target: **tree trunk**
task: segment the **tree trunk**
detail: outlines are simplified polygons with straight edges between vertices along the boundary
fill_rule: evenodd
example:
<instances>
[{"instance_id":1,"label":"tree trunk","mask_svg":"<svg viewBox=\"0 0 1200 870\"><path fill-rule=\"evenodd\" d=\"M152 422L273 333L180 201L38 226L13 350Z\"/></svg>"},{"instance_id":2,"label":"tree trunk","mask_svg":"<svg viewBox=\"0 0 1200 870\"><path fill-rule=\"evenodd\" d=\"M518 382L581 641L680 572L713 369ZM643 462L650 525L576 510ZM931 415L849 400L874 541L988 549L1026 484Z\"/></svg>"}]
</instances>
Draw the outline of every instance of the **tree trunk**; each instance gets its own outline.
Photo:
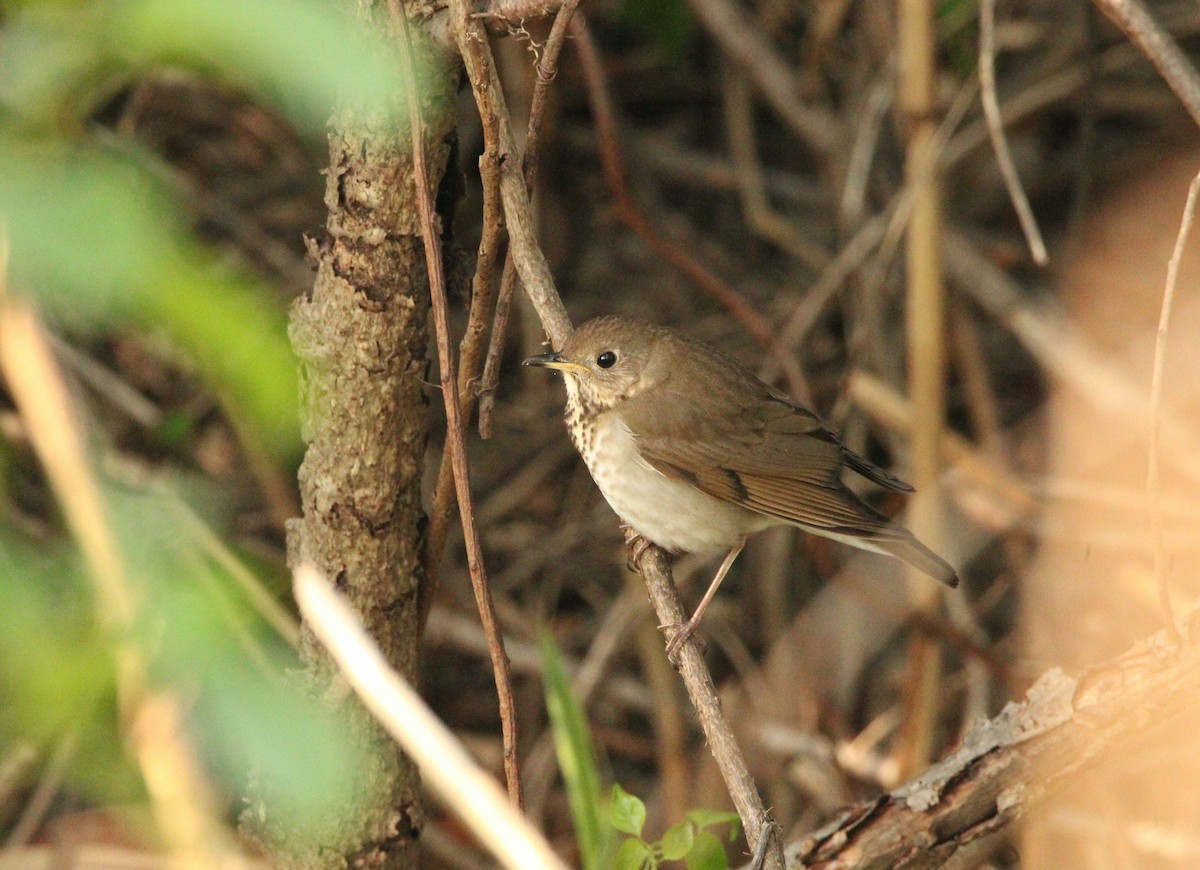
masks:
<instances>
[{"instance_id":1,"label":"tree trunk","mask_svg":"<svg viewBox=\"0 0 1200 870\"><path fill-rule=\"evenodd\" d=\"M417 589L423 578L422 549L425 518L420 497L428 418L426 397L429 291L416 205L409 130L400 110L387 117L341 107L332 118L329 137L330 158L325 199L329 211L323 240L309 242L318 269L311 294L293 304L290 336L301 365L303 435L309 446L299 475L304 517L288 523L289 562L314 564L350 601L394 668L412 681L415 677L418 636ZM254 799L244 818L252 818L256 836L286 866L417 867L417 840L422 823L416 770L341 685L327 656L306 629L302 638L303 680L315 696L343 707L348 726L373 752L374 761L356 806L330 822L314 847L312 830L296 833L262 798ZM430 180L435 185L446 170L457 76L447 58L433 59L424 95ZM376 3L377 25L384 28L384 4Z\"/></svg>"}]
</instances>

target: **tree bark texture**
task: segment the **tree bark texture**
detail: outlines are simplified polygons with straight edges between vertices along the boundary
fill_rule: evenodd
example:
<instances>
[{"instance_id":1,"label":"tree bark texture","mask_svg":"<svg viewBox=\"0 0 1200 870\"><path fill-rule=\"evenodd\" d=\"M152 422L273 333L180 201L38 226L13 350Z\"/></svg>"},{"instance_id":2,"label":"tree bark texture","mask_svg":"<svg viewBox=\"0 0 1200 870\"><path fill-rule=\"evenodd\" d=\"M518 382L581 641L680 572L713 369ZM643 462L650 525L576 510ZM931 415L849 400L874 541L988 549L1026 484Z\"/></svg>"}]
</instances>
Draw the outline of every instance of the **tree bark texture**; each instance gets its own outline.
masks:
<instances>
[{"instance_id":1,"label":"tree bark texture","mask_svg":"<svg viewBox=\"0 0 1200 870\"><path fill-rule=\"evenodd\" d=\"M313 563L349 600L393 667L414 683L419 631L416 591L423 580L422 555L424 526L421 487L428 423L426 398L429 292L415 193L409 129L401 107L388 115L341 107L331 120L326 195L328 215L323 239L308 241L317 272L311 294L294 301L289 335L300 362L303 436L309 446L299 474L303 517L288 523L288 563ZM357 802L319 834L319 845L297 853L295 843L313 843L312 830L297 837L266 801L253 799L244 818L252 819L255 834L286 867L418 867L417 840L422 823L416 770L351 695L308 629L302 632L303 681L312 694L337 707L352 734L370 748L373 761ZM456 75L446 56L425 59L433 73L422 83L431 184L437 184L445 171L453 125Z\"/></svg>"}]
</instances>

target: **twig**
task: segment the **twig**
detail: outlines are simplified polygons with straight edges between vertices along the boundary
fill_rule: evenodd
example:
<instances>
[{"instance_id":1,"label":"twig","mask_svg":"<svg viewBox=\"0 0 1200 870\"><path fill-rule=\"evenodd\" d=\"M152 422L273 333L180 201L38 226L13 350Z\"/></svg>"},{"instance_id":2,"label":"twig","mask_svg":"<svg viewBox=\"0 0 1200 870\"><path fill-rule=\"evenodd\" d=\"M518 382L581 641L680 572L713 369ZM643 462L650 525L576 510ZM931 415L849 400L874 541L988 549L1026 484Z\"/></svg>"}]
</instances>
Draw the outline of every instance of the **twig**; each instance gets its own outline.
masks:
<instances>
[{"instance_id":1,"label":"twig","mask_svg":"<svg viewBox=\"0 0 1200 870\"><path fill-rule=\"evenodd\" d=\"M522 803L517 747L517 721L508 660L487 581L481 545L474 518L464 434L450 333L444 270L441 255L440 237L437 231L425 153L425 127L416 86L416 67L408 20L399 0L388 0L392 25L406 68L403 76L409 111L417 202L420 216L437 336L441 389L447 416L447 439L451 447L451 459L466 547L468 567L481 620L488 638L499 705L504 747L504 766L509 795L518 808Z\"/></svg>"},{"instance_id":2,"label":"twig","mask_svg":"<svg viewBox=\"0 0 1200 870\"><path fill-rule=\"evenodd\" d=\"M981 0L980 15L980 29L979 72L982 106L999 168L1028 244L1034 261L1040 267L1048 264L1048 254L1035 217L1022 185L1005 136L997 95L995 77L995 0Z\"/></svg>"},{"instance_id":3,"label":"twig","mask_svg":"<svg viewBox=\"0 0 1200 870\"><path fill-rule=\"evenodd\" d=\"M1195 68L1171 37L1158 23L1139 0L1094 0L1095 4L1136 44L1154 65L1196 123L1200 126L1200 77Z\"/></svg>"},{"instance_id":4,"label":"twig","mask_svg":"<svg viewBox=\"0 0 1200 870\"><path fill-rule=\"evenodd\" d=\"M799 138L821 155L825 155L835 147L837 123L827 112L803 105L797 86L798 75L781 56L755 21L730 0L689 0L689 5L712 37L735 64L740 67L762 93L767 102Z\"/></svg>"},{"instance_id":5,"label":"twig","mask_svg":"<svg viewBox=\"0 0 1200 870\"><path fill-rule=\"evenodd\" d=\"M481 25L473 16L466 0L449 0L456 39L465 64L483 125L494 125L498 144L501 175L501 192L510 239L510 249L517 272L553 347L560 349L572 330L569 318L555 287L547 262L537 242L528 189L526 185L511 120L486 34Z\"/></svg>"},{"instance_id":6,"label":"twig","mask_svg":"<svg viewBox=\"0 0 1200 870\"><path fill-rule=\"evenodd\" d=\"M565 42L570 19L581 0L566 0L557 14L537 65L537 74L531 101L523 163L523 169L526 188L532 193L536 189L540 136L547 100L549 85L557 76L558 60ZM494 422L495 391L498 383L499 370L517 277L513 252L510 248L506 256L490 342L480 386L479 430L482 438L491 438ZM489 136L498 138L498 121L494 115L489 115L483 123L486 144Z\"/></svg>"},{"instance_id":7,"label":"twig","mask_svg":"<svg viewBox=\"0 0 1200 870\"><path fill-rule=\"evenodd\" d=\"M579 57L590 104L596 124L604 174L619 217L657 253L693 280L710 296L732 314L748 333L758 341L775 360L787 378L789 389L799 398L806 396L808 391L804 375L795 359L775 344L771 325L740 293L701 264L681 247L658 232L635 202L629 191L620 152L616 113L598 50L582 15L576 15L573 23Z\"/></svg>"},{"instance_id":8,"label":"twig","mask_svg":"<svg viewBox=\"0 0 1200 870\"><path fill-rule=\"evenodd\" d=\"M458 394L464 425L469 421L479 393L473 388L487 335L487 320L492 307L496 261L502 246L504 232L503 213L499 198L499 168L495 149L486 145L479 164L483 193L482 234L478 250L467 324L459 348ZM447 439L444 445L437 483L429 514L429 524L426 542L426 578L420 589L419 626L424 626L437 591L441 563L455 500L453 465L450 453L452 440Z\"/></svg>"},{"instance_id":9,"label":"twig","mask_svg":"<svg viewBox=\"0 0 1200 870\"><path fill-rule=\"evenodd\" d=\"M1200 192L1200 173L1191 182L1175 246L1168 267L1159 323L1157 329L1150 398L1150 432L1147 485L1150 504L1154 545L1154 560L1160 606L1169 636L1176 645L1182 644L1182 640L1173 611L1167 573L1166 556L1163 538L1160 467L1160 443L1164 370L1168 335L1179 269L1195 213L1197 197Z\"/></svg>"},{"instance_id":10,"label":"twig","mask_svg":"<svg viewBox=\"0 0 1200 870\"><path fill-rule=\"evenodd\" d=\"M742 822L750 848L756 849L764 835L775 839L765 865L768 870L783 870L784 864L775 829L766 812L729 723L724 714L711 676L693 637L684 642L680 650L680 673L699 720L707 742ZM663 625L679 625L687 618L673 581L667 554L657 547L651 546L642 555L639 566L659 623Z\"/></svg>"},{"instance_id":11,"label":"twig","mask_svg":"<svg viewBox=\"0 0 1200 870\"><path fill-rule=\"evenodd\" d=\"M479 768L460 743L403 678L387 665L379 650L357 622L350 608L311 565L298 565L294 577L295 598L306 621L370 711L416 763L422 775L487 848L509 869L546 868L565 870L565 865L558 859L542 837L507 799L489 774Z\"/></svg>"}]
</instances>

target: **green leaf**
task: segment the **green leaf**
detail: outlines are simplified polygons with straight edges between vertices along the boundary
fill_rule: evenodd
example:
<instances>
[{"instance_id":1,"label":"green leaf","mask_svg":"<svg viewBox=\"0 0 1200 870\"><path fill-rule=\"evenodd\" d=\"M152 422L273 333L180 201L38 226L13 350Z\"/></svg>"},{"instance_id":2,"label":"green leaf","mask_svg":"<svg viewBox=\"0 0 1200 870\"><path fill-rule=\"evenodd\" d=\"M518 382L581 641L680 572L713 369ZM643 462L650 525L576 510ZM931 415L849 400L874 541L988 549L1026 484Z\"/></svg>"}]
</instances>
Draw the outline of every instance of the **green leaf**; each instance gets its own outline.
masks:
<instances>
[{"instance_id":1,"label":"green leaf","mask_svg":"<svg viewBox=\"0 0 1200 870\"><path fill-rule=\"evenodd\" d=\"M670 827L663 835L659 843L663 860L677 860L684 857L693 847L697 833L696 826L690 822L685 820Z\"/></svg>"},{"instance_id":2,"label":"green leaf","mask_svg":"<svg viewBox=\"0 0 1200 870\"><path fill-rule=\"evenodd\" d=\"M612 830L605 822L595 751L584 712L571 690L558 649L549 633L543 630L540 635L546 702L554 738L556 753L566 789L583 867L587 870L601 870L603 857L611 847Z\"/></svg>"},{"instance_id":3,"label":"green leaf","mask_svg":"<svg viewBox=\"0 0 1200 870\"><path fill-rule=\"evenodd\" d=\"M694 844L690 852L684 856L685 865L690 870L728 870L728 860L722 843L716 836L706 831L702 831L696 836Z\"/></svg>"},{"instance_id":4,"label":"green leaf","mask_svg":"<svg viewBox=\"0 0 1200 870\"><path fill-rule=\"evenodd\" d=\"M617 831L635 836L641 835L646 819L646 811L644 803L637 797L627 792L618 784L614 784L611 796L610 807L610 817L612 825Z\"/></svg>"},{"instance_id":5,"label":"green leaf","mask_svg":"<svg viewBox=\"0 0 1200 870\"><path fill-rule=\"evenodd\" d=\"M702 808L697 808L686 813L685 819L693 823L698 829L703 829L717 825L728 823L735 826L735 833L740 825L740 819L736 812Z\"/></svg>"},{"instance_id":6,"label":"green leaf","mask_svg":"<svg viewBox=\"0 0 1200 870\"><path fill-rule=\"evenodd\" d=\"M322 0L132 0L116 5L107 22L106 38L121 57L134 65L188 64L205 70L214 68L247 80L278 100L291 115L314 130L320 129L339 100L351 96L365 108L393 112L397 110L401 69L387 43L337 5Z\"/></svg>"},{"instance_id":7,"label":"green leaf","mask_svg":"<svg viewBox=\"0 0 1200 870\"><path fill-rule=\"evenodd\" d=\"M639 839L631 838L624 841L616 853L613 864L614 870L642 870L647 867L654 868L657 864L650 847Z\"/></svg>"}]
</instances>

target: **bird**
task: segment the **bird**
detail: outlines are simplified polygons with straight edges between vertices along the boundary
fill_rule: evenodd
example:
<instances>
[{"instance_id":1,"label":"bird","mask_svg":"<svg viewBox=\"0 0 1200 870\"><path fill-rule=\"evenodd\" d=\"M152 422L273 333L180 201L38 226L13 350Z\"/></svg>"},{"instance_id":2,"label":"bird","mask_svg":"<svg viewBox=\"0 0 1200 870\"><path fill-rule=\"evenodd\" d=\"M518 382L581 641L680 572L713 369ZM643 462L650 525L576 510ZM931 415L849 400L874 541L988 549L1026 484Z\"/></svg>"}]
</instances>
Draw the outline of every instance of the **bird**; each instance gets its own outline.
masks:
<instances>
[{"instance_id":1,"label":"bird","mask_svg":"<svg viewBox=\"0 0 1200 870\"><path fill-rule=\"evenodd\" d=\"M912 486L849 449L817 415L767 383L742 364L706 344L665 327L637 319L608 315L589 320L573 331L560 350L525 359L523 365L561 371L566 385L565 419L570 437L609 506L635 535L671 553L726 553L723 561L691 618L673 629L667 648L672 660L700 624L706 608L751 534L774 526L791 525L813 534L900 559L952 588L959 584L955 569L903 527L862 501L841 479L846 470L895 492L913 492Z\"/></svg>"}]
</instances>

